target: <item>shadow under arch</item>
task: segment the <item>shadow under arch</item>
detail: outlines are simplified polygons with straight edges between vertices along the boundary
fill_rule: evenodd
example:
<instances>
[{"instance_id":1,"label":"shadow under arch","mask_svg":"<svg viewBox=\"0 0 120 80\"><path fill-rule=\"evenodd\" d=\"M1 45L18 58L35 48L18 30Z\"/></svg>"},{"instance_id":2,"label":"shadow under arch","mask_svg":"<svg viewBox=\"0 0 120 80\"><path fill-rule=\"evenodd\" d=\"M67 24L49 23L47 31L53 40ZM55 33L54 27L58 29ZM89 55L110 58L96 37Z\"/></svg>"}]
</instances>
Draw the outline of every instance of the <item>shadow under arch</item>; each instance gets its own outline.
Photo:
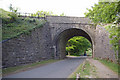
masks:
<instances>
[{"instance_id":1,"label":"shadow under arch","mask_svg":"<svg viewBox=\"0 0 120 80\"><path fill-rule=\"evenodd\" d=\"M65 50L67 42L69 39L75 36L81 36L87 38L90 42L92 46L92 55L93 53L93 41L91 36L89 35L91 34L89 34L85 31L81 29L77 28L68 28L70 29L66 29L62 31L55 37L54 42L54 58L57 59L62 59L66 57L66 50ZM92 58L94 56L93 54Z\"/></svg>"}]
</instances>

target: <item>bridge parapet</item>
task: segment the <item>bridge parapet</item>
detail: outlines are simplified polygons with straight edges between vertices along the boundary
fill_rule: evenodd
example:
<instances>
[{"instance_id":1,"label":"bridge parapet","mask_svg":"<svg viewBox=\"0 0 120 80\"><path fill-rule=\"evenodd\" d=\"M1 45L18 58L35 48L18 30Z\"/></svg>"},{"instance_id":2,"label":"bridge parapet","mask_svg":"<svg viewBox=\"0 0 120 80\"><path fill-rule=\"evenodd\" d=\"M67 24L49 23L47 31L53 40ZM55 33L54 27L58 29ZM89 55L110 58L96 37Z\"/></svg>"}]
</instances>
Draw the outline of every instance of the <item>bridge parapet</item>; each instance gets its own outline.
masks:
<instances>
[{"instance_id":1,"label":"bridge parapet","mask_svg":"<svg viewBox=\"0 0 120 80\"><path fill-rule=\"evenodd\" d=\"M81 17L76 17L62 16L46 16L46 20L51 23L61 23L65 24L66 23L70 23L68 24L73 23L71 24L76 23L77 25L77 23L81 24L79 23L84 24L93 24L90 20L89 18Z\"/></svg>"}]
</instances>

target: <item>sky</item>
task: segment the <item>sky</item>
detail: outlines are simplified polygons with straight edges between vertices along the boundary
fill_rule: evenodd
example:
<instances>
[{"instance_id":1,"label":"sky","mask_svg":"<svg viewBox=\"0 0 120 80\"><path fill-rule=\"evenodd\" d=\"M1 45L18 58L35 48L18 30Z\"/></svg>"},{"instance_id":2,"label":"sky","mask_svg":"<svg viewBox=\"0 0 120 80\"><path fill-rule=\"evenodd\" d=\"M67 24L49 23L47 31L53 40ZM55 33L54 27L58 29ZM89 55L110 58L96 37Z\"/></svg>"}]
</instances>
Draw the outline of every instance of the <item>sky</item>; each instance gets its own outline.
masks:
<instances>
[{"instance_id":1,"label":"sky","mask_svg":"<svg viewBox=\"0 0 120 80\"><path fill-rule=\"evenodd\" d=\"M89 8L90 10L91 6L94 6L95 2L97 5L98 1L99 0L0 0L0 8L4 8L2 9L9 11L9 7L11 3L13 7L17 7L19 8L18 12L22 12L27 13L25 12L30 13L36 13L39 9L39 11L43 10L44 11L51 11L55 14L61 15L59 14L63 13L67 16L73 16L80 17L84 17L84 13L87 12L86 8Z\"/></svg>"}]
</instances>

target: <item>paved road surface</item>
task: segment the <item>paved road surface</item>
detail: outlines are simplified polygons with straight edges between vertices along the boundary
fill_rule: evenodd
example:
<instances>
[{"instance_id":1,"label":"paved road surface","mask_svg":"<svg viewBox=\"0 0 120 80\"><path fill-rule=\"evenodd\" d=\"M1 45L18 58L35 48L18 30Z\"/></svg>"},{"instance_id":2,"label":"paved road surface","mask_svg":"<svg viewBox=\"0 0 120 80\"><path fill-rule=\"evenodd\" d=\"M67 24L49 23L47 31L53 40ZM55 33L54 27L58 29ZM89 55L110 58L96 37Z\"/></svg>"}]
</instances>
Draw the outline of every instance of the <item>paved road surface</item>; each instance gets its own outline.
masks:
<instances>
[{"instance_id":1,"label":"paved road surface","mask_svg":"<svg viewBox=\"0 0 120 80\"><path fill-rule=\"evenodd\" d=\"M53 63L43 66L37 68L27 71L22 72L7 76L4 78L67 78L80 64L84 61L86 57L70 57L68 58L64 60L63 60Z\"/></svg>"}]
</instances>

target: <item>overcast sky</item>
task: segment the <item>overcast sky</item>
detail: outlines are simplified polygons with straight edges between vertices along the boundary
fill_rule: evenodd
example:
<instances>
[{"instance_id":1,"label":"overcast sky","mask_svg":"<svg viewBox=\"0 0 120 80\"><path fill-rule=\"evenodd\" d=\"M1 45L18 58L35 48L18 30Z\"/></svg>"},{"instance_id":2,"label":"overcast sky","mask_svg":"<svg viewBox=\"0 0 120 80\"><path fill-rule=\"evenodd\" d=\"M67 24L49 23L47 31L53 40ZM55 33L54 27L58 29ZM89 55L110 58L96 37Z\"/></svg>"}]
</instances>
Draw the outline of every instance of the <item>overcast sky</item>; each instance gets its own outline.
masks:
<instances>
[{"instance_id":1,"label":"overcast sky","mask_svg":"<svg viewBox=\"0 0 120 80\"><path fill-rule=\"evenodd\" d=\"M71 16L84 17L84 13L87 11L86 8L91 8L92 5L93 7L95 3L98 3L98 0L0 0L0 8L2 8L6 10L9 10L8 6L9 7L11 3L13 6L14 7L18 7L20 10L17 12L23 12L34 13L38 11L38 10L41 11L41 10L46 11L52 11L54 13L59 15L59 14L63 13L67 16Z\"/></svg>"}]
</instances>

